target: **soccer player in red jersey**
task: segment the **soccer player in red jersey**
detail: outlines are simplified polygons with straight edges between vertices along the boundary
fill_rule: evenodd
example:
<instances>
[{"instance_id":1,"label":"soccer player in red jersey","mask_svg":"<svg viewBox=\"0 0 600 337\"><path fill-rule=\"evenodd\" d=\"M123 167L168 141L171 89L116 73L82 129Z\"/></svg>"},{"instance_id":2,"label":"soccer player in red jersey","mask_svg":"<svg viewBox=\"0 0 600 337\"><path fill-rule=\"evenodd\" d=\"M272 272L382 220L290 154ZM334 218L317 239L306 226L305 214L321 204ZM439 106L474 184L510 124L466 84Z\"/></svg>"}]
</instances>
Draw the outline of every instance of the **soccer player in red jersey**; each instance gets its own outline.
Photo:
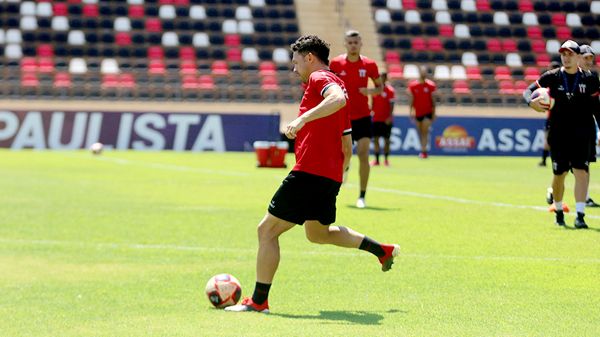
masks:
<instances>
[{"instance_id":1,"label":"soccer player in red jersey","mask_svg":"<svg viewBox=\"0 0 600 337\"><path fill-rule=\"evenodd\" d=\"M388 158L390 150L390 139L393 120L393 114L395 91L393 87L387 83L387 73L381 73L381 77L384 88L382 93L378 95L374 95L372 98L373 124L373 134L374 144L375 160L371 162L372 167L380 164L379 160L380 152L380 137L384 139L384 162L385 166L389 166Z\"/></svg>"},{"instance_id":2,"label":"soccer player in red jersey","mask_svg":"<svg viewBox=\"0 0 600 337\"><path fill-rule=\"evenodd\" d=\"M352 125L352 138L357 144L356 149L359 160L360 194L356 204L358 208L366 208L365 197L370 170L369 161L369 155L370 139L372 135L372 129L370 111L368 103L368 96L373 95L380 94L384 88L380 78L377 64L372 60L360 54L362 42L359 32L352 30L345 33L345 45L347 52L332 59L330 63L330 69L343 80L348 93L348 103L346 108L349 112ZM376 87L368 89L368 81L370 77Z\"/></svg>"},{"instance_id":3,"label":"soccer player in red jersey","mask_svg":"<svg viewBox=\"0 0 600 337\"><path fill-rule=\"evenodd\" d=\"M384 272L390 269L394 259L399 254L399 246L394 244L381 244L349 228L334 225L336 214L336 199L341 183L344 168L349 162L351 144L349 119L345 109L346 95L343 82L328 69L329 45L315 35L303 35L292 45L294 70L307 86L301 102L298 117L287 125L286 136L296 140L295 145L296 164L274 195L269 205L267 213L259 224L257 229L259 244L256 267L256 282L253 297L244 299L241 304L225 308L226 311L254 311L269 313L268 295L280 258L279 236L297 225L304 225L306 237L311 242L321 244L332 244L337 246L365 250L377 256Z\"/></svg>"},{"instance_id":4,"label":"soccer player in red jersey","mask_svg":"<svg viewBox=\"0 0 600 337\"><path fill-rule=\"evenodd\" d=\"M430 128L432 123L435 119L435 109L436 109L434 92L436 91L436 87L435 83L427 78L427 68L423 66L420 69L420 79L410 83L407 92L409 95L409 114L411 119L415 120L420 139L421 147L421 152L419 157L424 159L428 157L427 150L428 145Z\"/></svg>"}]
</instances>

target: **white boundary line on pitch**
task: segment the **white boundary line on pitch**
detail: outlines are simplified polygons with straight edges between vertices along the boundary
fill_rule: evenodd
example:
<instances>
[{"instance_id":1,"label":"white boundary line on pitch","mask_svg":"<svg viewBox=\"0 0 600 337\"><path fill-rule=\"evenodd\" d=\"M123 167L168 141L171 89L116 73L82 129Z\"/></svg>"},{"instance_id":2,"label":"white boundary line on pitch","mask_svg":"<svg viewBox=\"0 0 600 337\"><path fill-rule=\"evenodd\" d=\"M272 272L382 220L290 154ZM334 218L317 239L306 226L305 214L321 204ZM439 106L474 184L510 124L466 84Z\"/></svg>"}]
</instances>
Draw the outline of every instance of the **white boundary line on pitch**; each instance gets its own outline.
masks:
<instances>
[{"instance_id":1,"label":"white boundary line on pitch","mask_svg":"<svg viewBox=\"0 0 600 337\"><path fill-rule=\"evenodd\" d=\"M214 253L241 253L254 254L257 249L242 248L210 247L160 244L118 243L94 243L67 241L48 240L1 239L0 243L7 244L20 244L44 246L56 246L95 249L117 249L152 250L191 251L191 252L198 251ZM483 255L473 256L424 254L410 253L402 253L398 256L402 258L428 259L463 260L486 261L510 261L533 262L558 262L576 264L600 264L600 258L573 258L551 257L504 256L487 256ZM288 251L284 249L281 254L304 255L352 256L364 255L364 252L352 251L339 251L337 252L324 250L314 251Z\"/></svg>"},{"instance_id":2,"label":"white boundary line on pitch","mask_svg":"<svg viewBox=\"0 0 600 337\"><path fill-rule=\"evenodd\" d=\"M508 208L517 209L529 209L539 211L548 212L548 208L543 206L520 205L498 202L490 202L447 196L429 194L378 187L369 187L370 190L399 195L409 196L437 200L443 200L457 203ZM160 169L211 174L230 176L249 176L250 173L231 171L225 171L197 168L186 166L156 163L109 157L104 157L91 157L105 161L114 162L123 165L129 164ZM600 219L600 216L596 215L586 214L586 217L592 219ZM358 185L345 183L344 186L355 187ZM283 176L276 179L283 180Z\"/></svg>"}]
</instances>

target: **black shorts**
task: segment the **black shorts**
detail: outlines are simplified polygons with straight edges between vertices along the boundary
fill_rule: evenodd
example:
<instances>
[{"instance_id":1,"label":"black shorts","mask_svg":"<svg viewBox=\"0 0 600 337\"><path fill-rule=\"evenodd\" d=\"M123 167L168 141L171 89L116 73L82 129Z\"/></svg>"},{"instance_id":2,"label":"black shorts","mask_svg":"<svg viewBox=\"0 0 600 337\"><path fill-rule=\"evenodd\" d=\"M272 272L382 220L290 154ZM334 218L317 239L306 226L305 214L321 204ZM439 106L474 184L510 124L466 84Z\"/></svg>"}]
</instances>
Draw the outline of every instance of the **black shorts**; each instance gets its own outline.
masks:
<instances>
[{"instance_id":1,"label":"black shorts","mask_svg":"<svg viewBox=\"0 0 600 337\"><path fill-rule=\"evenodd\" d=\"M366 117L360 118L355 120L351 120L352 132L352 137L353 141L357 141L363 138L372 138L372 127L371 116Z\"/></svg>"},{"instance_id":2,"label":"black shorts","mask_svg":"<svg viewBox=\"0 0 600 337\"><path fill-rule=\"evenodd\" d=\"M340 189L341 183L328 178L299 171L291 171L274 195L268 207L268 212L277 217L290 222L301 225L308 220L317 220L324 225L329 225L335 222L336 218L336 198Z\"/></svg>"},{"instance_id":3,"label":"black shorts","mask_svg":"<svg viewBox=\"0 0 600 337\"><path fill-rule=\"evenodd\" d=\"M430 120L434 119L433 118L433 113L431 113L418 117L416 117L416 120L420 122L421 122L426 118Z\"/></svg>"},{"instance_id":4,"label":"black shorts","mask_svg":"<svg viewBox=\"0 0 600 337\"><path fill-rule=\"evenodd\" d=\"M591 139L572 139L561 141L555 137L550 132L549 144L552 152L550 152L553 165L553 172L555 175L559 175L572 169L581 169L587 172L589 169L589 163L593 161L592 158L595 158L595 141Z\"/></svg>"},{"instance_id":5,"label":"black shorts","mask_svg":"<svg viewBox=\"0 0 600 337\"><path fill-rule=\"evenodd\" d=\"M390 138L391 134L392 124L388 124L384 122L374 122L372 123L373 129L373 136L375 137L379 137Z\"/></svg>"}]
</instances>

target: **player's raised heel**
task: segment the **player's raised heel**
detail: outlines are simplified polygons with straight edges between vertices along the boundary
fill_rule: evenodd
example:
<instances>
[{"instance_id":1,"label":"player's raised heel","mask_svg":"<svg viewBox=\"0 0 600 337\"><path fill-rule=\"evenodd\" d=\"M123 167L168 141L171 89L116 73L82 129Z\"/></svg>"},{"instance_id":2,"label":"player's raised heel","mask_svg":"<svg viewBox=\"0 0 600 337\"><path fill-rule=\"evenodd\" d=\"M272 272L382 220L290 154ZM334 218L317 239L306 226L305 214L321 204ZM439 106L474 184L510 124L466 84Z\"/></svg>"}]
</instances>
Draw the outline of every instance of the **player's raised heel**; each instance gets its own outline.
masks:
<instances>
[{"instance_id":1,"label":"player's raised heel","mask_svg":"<svg viewBox=\"0 0 600 337\"><path fill-rule=\"evenodd\" d=\"M270 313L269 309L268 300L261 304L260 305L253 302L251 298L244 298L240 304L227 307L223 310L234 312L245 312L250 311L263 313L267 314Z\"/></svg>"},{"instance_id":2,"label":"player's raised heel","mask_svg":"<svg viewBox=\"0 0 600 337\"><path fill-rule=\"evenodd\" d=\"M392 244L394 245L382 245L382 247L386 253L387 254L382 257L378 259L382 265L382 271L386 272L387 271L391 269L392 265L394 262L394 258L399 255L400 250L400 246L396 244Z\"/></svg>"}]
</instances>

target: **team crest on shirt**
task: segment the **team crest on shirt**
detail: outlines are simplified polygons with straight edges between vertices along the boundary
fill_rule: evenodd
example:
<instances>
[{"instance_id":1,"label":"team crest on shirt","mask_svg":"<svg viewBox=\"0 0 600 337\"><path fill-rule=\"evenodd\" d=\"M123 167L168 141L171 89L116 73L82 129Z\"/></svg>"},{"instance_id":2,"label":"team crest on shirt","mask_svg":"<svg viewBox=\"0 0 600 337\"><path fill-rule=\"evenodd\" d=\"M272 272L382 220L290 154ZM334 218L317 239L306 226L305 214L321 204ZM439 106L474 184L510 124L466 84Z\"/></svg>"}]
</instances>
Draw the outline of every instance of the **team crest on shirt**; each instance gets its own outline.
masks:
<instances>
[{"instance_id":1,"label":"team crest on shirt","mask_svg":"<svg viewBox=\"0 0 600 337\"><path fill-rule=\"evenodd\" d=\"M586 84L579 84L579 89L580 93L585 93L586 91Z\"/></svg>"},{"instance_id":2,"label":"team crest on shirt","mask_svg":"<svg viewBox=\"0 0 600 337\"><path fill-rule=\"evenodd\" d=\"M342 70L339 75L342 76L346 76L346 74L345 70Z\"/></svg>"},{"instance_id":3,"label":"team crest on shirt","mask_svg":"<svg viewBox=\"0 0 600 337\"><path fill-rule=\"evenodd\" d=\"M429 89L428 88L424 88L424 92L427 93L429 92Z\"/></svg>"},{"instance_id":4,"label":"team crest on shirt","mask_svg":"<svg viewBox=\"0 0 600 337\"><path fill-rule=\"evenodd\" d=\"M360 78L361 77L365 77L367 72L366 69L362 69L362 68L358 70Z\"/></svg>"}]
</instances>

